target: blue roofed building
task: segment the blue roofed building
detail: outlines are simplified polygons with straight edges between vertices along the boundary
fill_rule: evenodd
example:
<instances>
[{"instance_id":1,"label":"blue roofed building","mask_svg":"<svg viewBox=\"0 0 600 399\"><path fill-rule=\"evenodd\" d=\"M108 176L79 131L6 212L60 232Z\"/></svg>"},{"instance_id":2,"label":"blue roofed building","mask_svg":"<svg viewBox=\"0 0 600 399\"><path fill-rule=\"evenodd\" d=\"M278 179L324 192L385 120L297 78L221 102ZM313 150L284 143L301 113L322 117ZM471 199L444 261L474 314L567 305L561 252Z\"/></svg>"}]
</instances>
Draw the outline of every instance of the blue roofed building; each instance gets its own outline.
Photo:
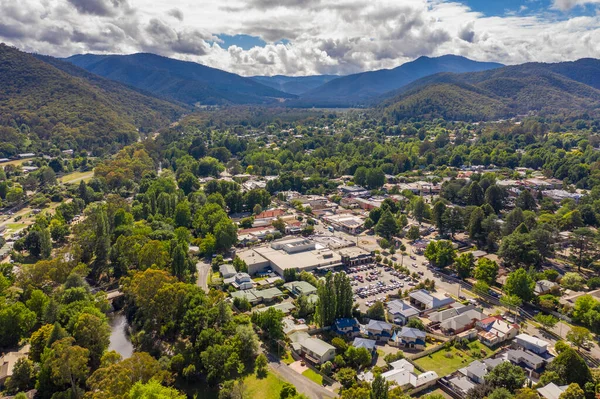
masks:
<instances>
[{"instance_id":1,"label":"blue roofed building","mask_svg":"<svg viewBox=\"0 0 600 399\"><path fill-rule=\"evenodd\" d=\"M360 332L360 326L358 322L355 318L340 318L336 320L334 326L334 331L339 334L350 337L358 335Z\"/></svg>"},{"instance_id":2,"label":"blue roofed building","mask_svg":"<svg viewBox=\"0 0 600 399\"><path fill-rule=\"evenodd\" d=\"M426 334L425 332L415 328L403 327L401 331L394 333L392 340L408 348L421 349L425 348L426 342Z\"/></svg>"},{"instance_id":3,"label":"blue roofed building","mask_svg":"<svg viewBox=\"0 0 600 399\"><path fill-rule=\"evenodd\" d=\"M389 323L382 321L374 320L370 320L365 329L369 337L370 338L375 339L381 341L388 341L392 336L392 330L393 326Z\"/></svg>"}]
</instances>

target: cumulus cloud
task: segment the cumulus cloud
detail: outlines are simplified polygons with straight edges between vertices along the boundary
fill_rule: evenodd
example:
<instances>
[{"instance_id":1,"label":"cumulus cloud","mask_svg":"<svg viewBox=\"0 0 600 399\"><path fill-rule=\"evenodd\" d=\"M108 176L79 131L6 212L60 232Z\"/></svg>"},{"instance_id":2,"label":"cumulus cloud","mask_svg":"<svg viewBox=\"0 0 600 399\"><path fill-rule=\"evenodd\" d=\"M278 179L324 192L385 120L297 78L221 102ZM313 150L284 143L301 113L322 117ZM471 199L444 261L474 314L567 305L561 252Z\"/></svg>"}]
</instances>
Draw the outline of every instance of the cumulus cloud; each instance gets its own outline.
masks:
<instances>
[{"instance_id":1,"label":"cumulus cloud","mask_svg":"<svg viewBox=\"0 0 600 399\"><path fill-rule=\"evenodd\" d=\"M474 11L458 0L224 0L217 2L203 2L202 7L185 6L180 1L175 9L173 0L18 0L0 0L0 40L25 50L60 56L86 52L119 53L150 52L204 64L244 75L271 74L305 75L325 73L346 74L369 70L394 67L423 55L459 54L473 59L511 64L533 61L549 62L595 56L600 52L600 16L592 12L572 16L561 11L600 0L553 0L552 8L538 14L529 11L490 17ZM267 44L245 50L237 46L225 46L218 34L233 35L242 34L261 38Z\"/></svg>"},{"instance_id":2,"label":"cumulus cloud","mask_svg":"<svg viewBox=\"0 0 600 399\"><path fill-rule=\"evenodd\" d=\"M180 21L183 21L184 17L183 13L180 9L176 8L174 8L168 11L168 15L169 15Z\"/></svg>"},{"instance_id":3,"label":"cumulus cloud","mask_svg":"<svg viewBox=\"0 0 600 399\"><path fill-rule=\"evenodd\" d=\"M577 6L583 6L589 4L600 4L600 0L553 0L553 8L563 11L569 10Z\"/></svg>"},{"instance_id":4,"label":"cumulus cloud","mask_svg":"<svg viewBox=\"0 0 600 399\"><path fill-rule=\"evenodd\" d=\"M68 2L76 8L80 13L93 15L104 16L115 15L120 7L127 7L126 0L68 0Z\"/></svg>"}]
</instances>

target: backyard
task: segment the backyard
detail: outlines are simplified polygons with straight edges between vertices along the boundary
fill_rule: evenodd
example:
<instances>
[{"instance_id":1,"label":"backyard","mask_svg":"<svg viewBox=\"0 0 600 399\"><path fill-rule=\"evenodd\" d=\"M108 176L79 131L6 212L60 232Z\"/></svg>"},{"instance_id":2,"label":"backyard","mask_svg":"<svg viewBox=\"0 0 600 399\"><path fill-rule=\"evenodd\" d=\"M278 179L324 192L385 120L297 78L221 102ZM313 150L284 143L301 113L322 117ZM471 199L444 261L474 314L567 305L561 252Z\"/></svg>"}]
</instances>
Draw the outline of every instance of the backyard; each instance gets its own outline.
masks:
<instances>
[{"instance_id":1,"label":"backyard","mask_svg":"<svg viewBox=\"0 0 600 399\"><path fill-rule=\"evenodd\" d=\"M415 364L427 371L435 371L440 377L448 375L463 367L465 367L473 361L479 359L489 357L493 355L495 351L486 347L477 340L471 342L463 349L458 344L449 348L443 348L433 353L418 359L414 361Z\"/></svg>"}]
</instances>

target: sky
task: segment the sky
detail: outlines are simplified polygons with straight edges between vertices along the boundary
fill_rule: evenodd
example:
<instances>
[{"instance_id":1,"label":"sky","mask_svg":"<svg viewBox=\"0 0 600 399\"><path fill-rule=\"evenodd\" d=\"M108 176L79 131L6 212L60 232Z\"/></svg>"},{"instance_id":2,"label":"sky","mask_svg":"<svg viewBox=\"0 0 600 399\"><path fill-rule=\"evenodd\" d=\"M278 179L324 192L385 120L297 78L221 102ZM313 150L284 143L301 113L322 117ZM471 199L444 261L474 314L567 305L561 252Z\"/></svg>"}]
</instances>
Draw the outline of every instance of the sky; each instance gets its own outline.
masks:
<instances>
[{"instance_id":1,"label":"sky","mask_svg":"<svg viewBox=\"0 0 600 399\"><path fill-rule=\"evenodd\" d=\"M280 74L298 76L320 74L348 74L384 68L392 68L422 56L461 55L475 60L517 64L527 62L556 62L589 57L600 58L600 0L238 0L0 0L0 41L26 51L62 57L83 53L122 54L148 52L199 63L247 76Z\"/></svg>"}]
</instances>

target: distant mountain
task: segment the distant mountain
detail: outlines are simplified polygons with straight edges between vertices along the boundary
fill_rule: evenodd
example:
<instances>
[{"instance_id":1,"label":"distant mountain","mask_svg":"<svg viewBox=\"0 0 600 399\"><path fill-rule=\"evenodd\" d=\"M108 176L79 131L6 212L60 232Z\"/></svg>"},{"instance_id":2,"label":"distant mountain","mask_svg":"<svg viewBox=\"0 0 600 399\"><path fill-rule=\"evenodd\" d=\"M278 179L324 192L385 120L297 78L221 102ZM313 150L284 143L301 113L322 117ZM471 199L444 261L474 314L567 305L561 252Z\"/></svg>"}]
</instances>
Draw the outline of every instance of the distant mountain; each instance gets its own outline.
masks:
<instances>
[{"instance_id":1,"label":"distant mountain","mask_svg":"<svg viewBox=\"0 0 600 399\"><path fill-rule=\"evenodd\" d=\"M600 111L600 60L584 59L578 61L553 64L531 63L480 72L459 74L443 73L422 78L398 90L379 106L394 120L410 118L440 118L462 120L490 120L534 112L542 114L567 114Z\"/></svg>"},{"instance_id":2,"label":"distant mountain","mask_svg":"<svg viewBox=\"0 0 600 399\"><path fill-rule=\"evenodd\" d=\"M302 95L300 99L290 102L299 106L346 106L365 105L368 99L379 96L386 92L398 89L420 78L440 72L453 72L457 73L481 71L502 67L502 64L495 63L479 62L455 55L447 55L435 58L422 57L393 69L386 69L355 74L342 77L332 80L317 88Z\"/></svg>"},{"instance_id":3,"label":"distant mountain","mask_svg":"<svg viewBox=\"0 0 600 399\"><path fill-rule=\"evenodd\" d=\"M274 76L255 76L251 78L260 83L284 92L296 95L300 95L316 88L330 81L339 77L338 75L325 75L303 76L295 77L279 75Z\"/></svg>"},{"instance_id":4,"label":"distant mountain","mask_svg":"<svg viewBox=\"0 0 600 399\"><path fill-rule=\"evenodd\" d=\"M139 53L130 55L101 55L87 54L71 56L65 60L98 75L144 90L167 99L173 100L192 105L199 104L207 105L222 104L263 104L276 102L283 98L294 98L295 96L264 85L252 79L192 62L182 61L147 53Z\"/></svg>"},{"instance_id":5,"label":"distant mountain","mask_svg":"<svg viewBox=\"0 0 600 399\"><path fill-rule=\"evenodd\" d=\"M19 51L15 48L0 44L0 152L5 156L13 155L14 151L21 151L29 145L39 145L45 147L52 143L62 148L107 150L134 142L138 137L138 130L149 132L168 124L186 112L187 108L136 91L117 83L91 74L74 66L50 57L36 56Z\"/></svg>"}]
</instances>

